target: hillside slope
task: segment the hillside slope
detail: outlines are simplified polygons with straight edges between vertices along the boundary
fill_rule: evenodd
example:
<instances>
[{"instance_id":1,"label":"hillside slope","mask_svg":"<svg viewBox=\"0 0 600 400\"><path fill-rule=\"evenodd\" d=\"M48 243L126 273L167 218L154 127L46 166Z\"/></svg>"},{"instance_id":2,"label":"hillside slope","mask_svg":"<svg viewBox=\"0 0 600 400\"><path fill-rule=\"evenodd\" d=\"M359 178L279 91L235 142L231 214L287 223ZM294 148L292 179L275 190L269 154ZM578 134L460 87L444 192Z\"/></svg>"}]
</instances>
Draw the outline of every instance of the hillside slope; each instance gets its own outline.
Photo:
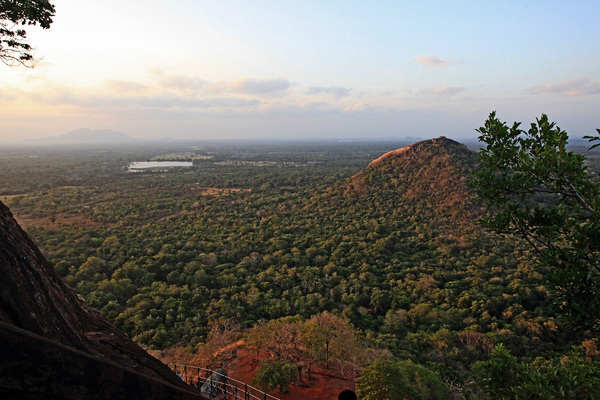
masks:
<instances>
[{"instance_id":1,"label":"hillside slope","mask_svg":"<svg viewBox=\"0 0 600 400\"><path fill-rule=\"evenodd\" d=\"M571 338L555 319L551 310L552 298L545 287L543 275L532 267L533 256L521 243L484 233L476 220L481 210L474 205L467 185L475 154L457 143L440 137L388 153L374 162L364 161L365 169L337 184L207 194L178 184L181 174L162 174L158 177L125 176L102 187L63 188L26 197L14 202L15 210L29 202L31 211L43 213L46 207L91 207L83 214L94 224L49 224L43 229L29 229L67 283L127 335L145 346L158 350L179 343L192 345L207 340L213 321L232 321L247 329L260 322L298 315L306 320L324 311L343 317L372 342L399 357L412 359L435 369L442 368L447 379L461 379L475 361L486 359L494 345L503 342L514 355L542 356L571 346ZM195 183L199 175L214 176L209 168L188 172ZM247 168L249 180L258 169Z\"/></svg>"},{"instance_id":2,"label":"hillside slope","mask_svg":"<svg viewBox=\"0 0 600 400\"><path fill-rule=\"evenodd\" d=\"M348 180L341 188L344 195L354 197L373 195L382 196L391 196L409 213L417 213L422 217L427 217L437 221L438 228L450 224L454 226L466 222L472 222L480 215L480 209L474 205L468 185L470 172L475 166L476 153L469 149L465 145L443 137L423 141L387 153L373 161L364 169Z\"/></svg>"}]
</instances>

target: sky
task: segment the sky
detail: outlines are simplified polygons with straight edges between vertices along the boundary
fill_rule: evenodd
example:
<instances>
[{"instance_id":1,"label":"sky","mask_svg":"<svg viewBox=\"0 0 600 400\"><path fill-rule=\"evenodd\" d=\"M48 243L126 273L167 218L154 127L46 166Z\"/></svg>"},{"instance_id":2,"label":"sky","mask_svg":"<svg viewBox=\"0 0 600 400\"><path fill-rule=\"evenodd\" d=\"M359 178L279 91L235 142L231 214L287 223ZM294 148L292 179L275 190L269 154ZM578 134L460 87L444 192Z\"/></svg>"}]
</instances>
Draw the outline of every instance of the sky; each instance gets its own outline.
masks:
<instances>
[{"instance_id":1,"label":"sky","mask_svg":"<svg viewBox=\"0 0 600 400\"><path fill-rule=\"evenodd\" d=\"M572 136L591 135L600 127L600 0L397 1L129 0L53 0L57 13L49 30L28 27L28 37L40 60L33 69L0 65L0 142L12 142L59 135L82 128L115 130L136 138L209 139L372 139L411 136L425 139L444 135L458 140L473 139L491 111L496 110L499 118L510 123L521 120L526 127L544 112Z\"/></svg>"}]
</instances>

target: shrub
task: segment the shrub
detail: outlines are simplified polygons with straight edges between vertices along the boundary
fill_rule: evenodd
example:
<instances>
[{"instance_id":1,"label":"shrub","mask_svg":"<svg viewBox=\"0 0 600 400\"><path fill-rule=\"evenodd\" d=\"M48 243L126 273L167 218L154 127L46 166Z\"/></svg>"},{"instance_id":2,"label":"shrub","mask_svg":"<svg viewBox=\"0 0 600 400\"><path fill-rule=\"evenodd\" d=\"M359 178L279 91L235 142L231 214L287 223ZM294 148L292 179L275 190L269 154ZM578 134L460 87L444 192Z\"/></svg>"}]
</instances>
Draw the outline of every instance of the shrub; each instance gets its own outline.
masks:
<instances>
[{"instance_id":1,"label":"shrub","mask_svg":"<svg viewBox=\"0 0 600 400\"><path fill-rule=\"evenodd\" d=\"M446 386L436 374L428 369L409 360L403 361L377 360L365 368L357 383L358 397L363 400L378 400L382 399L395 400L418 400L425 399L438 400L450 398Z\"/></svg>"},{"instance_id":2,"label":"shrub","mask_svg":"<svg viewBox=\"0 0 600 400\"><path fill-rule=\"evenodd\" d=\"M258 368L252 383L253 385L266 392L270 392L278 388L280 393L289 393L289 386L295 379L297 375L297 366L290 362L278 359L273 359L261 363Z\"/></svg>"}]
</instances>

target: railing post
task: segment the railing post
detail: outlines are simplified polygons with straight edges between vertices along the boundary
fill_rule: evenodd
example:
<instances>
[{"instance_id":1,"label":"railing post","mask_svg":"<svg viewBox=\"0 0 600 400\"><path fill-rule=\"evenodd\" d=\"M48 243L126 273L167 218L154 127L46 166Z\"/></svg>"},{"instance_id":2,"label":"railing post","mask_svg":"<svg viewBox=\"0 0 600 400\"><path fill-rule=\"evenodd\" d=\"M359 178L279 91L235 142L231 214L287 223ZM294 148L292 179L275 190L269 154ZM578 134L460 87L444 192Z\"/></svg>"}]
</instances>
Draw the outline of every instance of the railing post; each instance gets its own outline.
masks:
<instances>
[{"instance_id":1,"label":"railing post","mask_svg":"<svg viewBox=\"0 0 600 400\"><path fill-rule=\"evenodd\" d=\"M232 384L223 374L207 369L196 366L189 366L185 364L178 364L174 363L165 365L173 368L173 371L181 371L181 376L186 383L191 384L196 384L197 390L202 391L202 387L204 383L208 383L209 395L209 399L226 399L229 395L231 399L242 400L241 391L244 391L243 400L260 399L260 393L264 393L261 400L279 400L279 399L253 387L244 382L233 379L237 384ZM215 378L219 377L223 378L223 382L219 379L215 385ZM197 380L194 382L194 376L197 376ZM192 370L195 368L197 369L196 373ZM219 389L221 392L221 397L219 394ZM253 394L252 390L257 393Z\"/></svg>"}]
</instances>

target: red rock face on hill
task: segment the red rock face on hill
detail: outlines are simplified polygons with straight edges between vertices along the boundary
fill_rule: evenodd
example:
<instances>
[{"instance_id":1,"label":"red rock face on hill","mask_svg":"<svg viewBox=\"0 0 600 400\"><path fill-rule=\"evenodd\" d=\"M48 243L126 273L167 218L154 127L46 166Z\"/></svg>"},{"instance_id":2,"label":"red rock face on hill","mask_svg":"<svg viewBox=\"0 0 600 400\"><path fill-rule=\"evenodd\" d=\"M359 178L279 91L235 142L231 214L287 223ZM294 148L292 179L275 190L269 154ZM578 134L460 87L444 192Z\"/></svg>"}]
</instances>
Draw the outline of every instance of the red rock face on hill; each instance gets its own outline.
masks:
<instances>
[{"instance_id":1,"label":"red rock face on hill","mask_svg":"<svg viewBox=\"0 0 600 400\"><path fill-rule=\"evenodd\" d=\"M0 202L0 340L0 396L5 399L7 394L16 398L146 398L194 398L188 387L166 366L148 354L105 319L64 283L31 239L19 226L6 206ZM78 366L77 371L72 373L65 369L65 361ZM84 387L90 380L96 383L95 393ZM46 365L33 365L33 358L40 358ZM61 377L68 381L63 389L60 384ZM85 370L94 371L95 376L86 376ZM13 370L21 370L20 375L14 375ZM103 379L107 384L97 385ZM79 383L74 376L81 376ZM33 367L40 370L30 371ZM109 393L97 393L104 390Z\"/></svg>"}]
</instances>

